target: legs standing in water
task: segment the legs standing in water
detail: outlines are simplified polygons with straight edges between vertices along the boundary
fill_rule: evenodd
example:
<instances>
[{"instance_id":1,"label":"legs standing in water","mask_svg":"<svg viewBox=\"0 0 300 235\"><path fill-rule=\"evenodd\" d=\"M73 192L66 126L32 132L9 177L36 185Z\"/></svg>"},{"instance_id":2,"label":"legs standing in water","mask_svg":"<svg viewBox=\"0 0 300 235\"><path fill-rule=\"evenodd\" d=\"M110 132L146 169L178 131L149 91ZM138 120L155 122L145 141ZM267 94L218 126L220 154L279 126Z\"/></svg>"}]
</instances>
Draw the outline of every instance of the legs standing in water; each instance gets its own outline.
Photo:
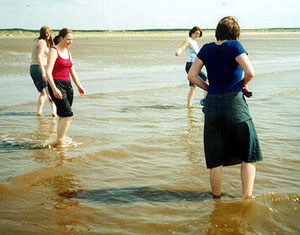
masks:
<instances>
[{"instance_id":1,"label":"legs standing in water","mask_svg":"<svg viewBox=\"0 0 300 235\"><path fill-rule=\"evenodd\" d=\"M256 171L256 164L254 163L250 163L242 162L241 169L241 175L242 187L242 191L243 197L251 197L252 195Z\"/></svg>"},{"instance_id":2,"label":"legs standing in water","mask_svg":"<svg viewBox=\"0 0 300 235\"><path fill-rule=\"evenodd\" d=\"M210 183L212 191L213 196L215 197L219 197L221 196L222 178L222 172L223 166L218 166L220 167L211 168L210 171Z\"/></svg>"},{"instance_id":3,"label":"legs standing in water","mask_svg":"<svg viewBox=\"0 0 300 235\"><path fill-rule=\"evenodd\" d=\"M51 97L49 93L48 87L45 88L46 92L46 93L48 97L49 102L51 107L52 113L52 117L56 117L57 115L57 110L56 106Z\"/></svg>"},{"instance_id":4,"label":"legs standing in water","mask_svg":"<svg viewBox=\"0 0 300 235\"><path fill-rule=\"evenodd\" d=\"M187 106L190 107L192 106L192 102L195 91L195 86L190 86L190 88L187 99Z\"/></svg>"},{"instance_id":5,"label":"legs standing in water","mask_svg":"<svg viewBox=\"0 0 300 235\"><path fill-rule=\"evenodd\" d=\"M43 89L42 90L40 93L38 100L37 115L40 116L42 115L44 105L47 97L48 97L48 101L49 100L52 112L52 117L56 117L56 107L49 94L48 89L47 87Z\"/></svg>"},{"instance_id":6,"label":"legs standing in water","mask_svg":"<svg viewBox=\"0 0 300 235\"><path fill-rule=\"evenodd\" d=\"M63 144L63 140L65 136L72 119L72 117L59 117L58 123L57 126L57 145L61 145Z\"/></svg>"},{"instance_id":7,"label":"legs standing in water","mask_svg":"<svg viewBox=\"0 0 300 235\"><path fill-rule=\"evenodd\" d=\"M38 116L41 116L42 114L43 109L45 101L47 97L46 90L46 88L44 88L40 93L38 100L37 113Z\"/></svg>"},{"instance_id":8,"label":"legs standing in water","mask_svg":"<svg viewBox=\"0 0 300 235\"><path fill-rule=\"evenodd\" d=\"M253 196L252 195L253 189L256 171L256 164L254 163L250 163L242 162L241 167L241 174L242 190L242 194L244 198ZM218 166L220 167L211 168L210 171L210 182L213 196L216 197L220 197L221 195L222 179L222 172L223 166Z\"/></svg>"},{"instance_id":9,"label":"legs standing in water","mask_svg":"<svg viewBox=\"0 0 300 235\"><path fill-rule=\"evenodd\" d=\"M187 106L190 107L192 106L192 102L194 95L196 86L193 83L189 82L190 89L188 94L187 101ZM208 83L206 75L202 72L200 71L199 75L201 79L205 81L207 83ZM204 100L206 96L206 92L204 92L204 98L200 101L201 105L204 105ZM189 70L191 65L187 64L186 68L187 74Z\"/></svg>"}]
</instances>

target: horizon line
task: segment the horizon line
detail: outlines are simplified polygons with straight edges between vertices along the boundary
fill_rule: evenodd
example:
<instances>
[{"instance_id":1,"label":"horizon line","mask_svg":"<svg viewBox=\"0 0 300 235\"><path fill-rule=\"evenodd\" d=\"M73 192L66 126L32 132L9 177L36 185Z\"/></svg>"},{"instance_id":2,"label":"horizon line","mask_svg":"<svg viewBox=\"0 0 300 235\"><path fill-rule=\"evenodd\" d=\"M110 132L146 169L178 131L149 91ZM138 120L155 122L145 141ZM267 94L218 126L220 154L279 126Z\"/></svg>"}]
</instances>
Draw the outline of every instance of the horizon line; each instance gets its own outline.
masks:
<instances>
[{"instance_id":1,"label":"horizon line","mask_svg":"<svg viewBox=\"0 0 300 235\"><path fill-rule=\"evenodd\" d=\"M77 32L138 32L157 31L186 31L190 29L188 28L150 28L148 29L72 29L72 31ZM243 30L292 30L300 30L300 28L298 27L272 27L268 28L250 28L240 29ZM35 29L17 28L1 28L0 31L16 31L35 32L39 32L39 29ZM215 30L215 28L202 28L202 30L209 30L207 31ZM58 31L61 29L52 29L52 31Z\"/></svg>"}]
</instances>

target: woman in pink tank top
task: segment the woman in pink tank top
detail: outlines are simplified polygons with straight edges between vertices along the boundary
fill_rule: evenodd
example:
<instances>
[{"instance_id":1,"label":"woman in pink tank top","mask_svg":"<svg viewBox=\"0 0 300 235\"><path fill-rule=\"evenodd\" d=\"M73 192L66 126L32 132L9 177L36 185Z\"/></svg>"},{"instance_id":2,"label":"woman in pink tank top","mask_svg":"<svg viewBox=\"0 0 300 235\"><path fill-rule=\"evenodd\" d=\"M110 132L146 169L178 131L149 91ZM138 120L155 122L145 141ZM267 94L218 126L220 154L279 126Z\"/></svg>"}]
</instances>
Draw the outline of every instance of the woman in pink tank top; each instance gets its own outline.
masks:
<instances>
[{"instance_id":1,"label":"woman in pink tank top","mask_svg":"<svg viewBox=\"0 0 300 235\"><path fill-rule=\"evenodd\" d=\"M72 31L68 29L64 28L59 31L59 35L54 38L55 47L51 48L47 64L47 69L46 74L49 85L49 93L51 97L55 103L57 107L57 114L59 118L57 126L57 146L63 146L63 140L65 136L72 119L73 113L71 108L73 101L73 90L71 82L70 75L71 75L73 81L77 87L79 92L81 96L85 95L85 92L80 82L72 61L72 57L69 48L72 43L73 37Z\"/></svg>"}]
</instances>

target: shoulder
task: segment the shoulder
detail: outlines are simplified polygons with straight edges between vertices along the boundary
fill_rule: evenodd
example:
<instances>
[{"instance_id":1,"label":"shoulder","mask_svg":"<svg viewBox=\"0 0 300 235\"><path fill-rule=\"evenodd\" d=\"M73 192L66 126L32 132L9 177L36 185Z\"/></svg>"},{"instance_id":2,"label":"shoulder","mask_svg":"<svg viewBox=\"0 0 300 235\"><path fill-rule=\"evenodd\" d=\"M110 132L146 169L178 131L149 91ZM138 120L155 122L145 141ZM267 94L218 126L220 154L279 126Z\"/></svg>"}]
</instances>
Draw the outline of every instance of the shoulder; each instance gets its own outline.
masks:
<instances>
[{"instance_id":1,"label":"shoulder","mask_svg":"<svg viewBox=\"0 0 300 235\"><path fill-rule=\"evenodd\" d=\"M39 46L43 46L43 47L47 46L47 44L45 40L41 39L40 38L37 42L37 43Z\"/></svg>"},{"instance_id":2,"label":"shoulder","mask_svg":"<svg viewBox=\"0 0 300 235\"><path fill-rule=\"evenodd\" d=\"M49 52L51 56L58 56L58 52L56 47L51 47Z\"/></svg>"},{"instance_id":3,"label":"shoulder","mask_svg":"<svg viewBox=\"0 0 300 235\"><path fill-rule=\"evenodd\" d=\"M244 50L245 50L241 42L237 40L236 41L235 43L236 47L243 49Z\"/></svg>"},{"instance_id":4,"label":"shoulder","mask_svg":"<svg viewBox=\"0 0 300 235\"><path fill-rule=\"evenodd\" d=\"M244 48L240 41L236 40L232 40L228 41L235 52L238 54L246 53L247 55L247 52Z\"/></svg>"},{"instance_id":5,"label":"shoulder","mask_svg":"<svg viewBox=\"0 0 300 235\"><path fill-rule=\"evenodd\" d=\"M198 58L202 60L203 62L205 58L207 58L208 55L209 57L211 49L214 43L207 43L203 45L200 50L198 54Z\"/></svg>"},{"instance_id":6,"label":"shoulder","mask_svg":"<svg viewBox=\"0 0 300 235\"><path fill-rule=\"evenodd\" d=\"M202 46L201 50L206 50L215 46L215 43L213 42L209 42L211 43L206 43Z\"/></svg>"},{"instance_id":7,"label":"shoulder","mask_svg":"<svg viewBox=\"0 0 300 235\"><path fill-rule=\"evenodd\" d=\"M52 47L51 46L50 51L55 51L56 53L57 49L56 47Z\"/></svg>"},{"instance_id":8,"label":"shoulder","mask_svg":"<svg viewBox=\"0 0 300 235\"><path fill-rule=\"evenodd\" d=\"M190 42L190 38L186 38L183 43L185 44L189 44Z\"/></svg>"},{"instance_id":9,"label":"shoulder","mask_svg":"<svg viewBox=\"0 0 300 235\"><path fill-rule=\"evenodd\" d=\"M240 41L236 40L229 40L226 42L229 47L240 48L238 47L243 47Z\"/></svg>"}]
</instances>

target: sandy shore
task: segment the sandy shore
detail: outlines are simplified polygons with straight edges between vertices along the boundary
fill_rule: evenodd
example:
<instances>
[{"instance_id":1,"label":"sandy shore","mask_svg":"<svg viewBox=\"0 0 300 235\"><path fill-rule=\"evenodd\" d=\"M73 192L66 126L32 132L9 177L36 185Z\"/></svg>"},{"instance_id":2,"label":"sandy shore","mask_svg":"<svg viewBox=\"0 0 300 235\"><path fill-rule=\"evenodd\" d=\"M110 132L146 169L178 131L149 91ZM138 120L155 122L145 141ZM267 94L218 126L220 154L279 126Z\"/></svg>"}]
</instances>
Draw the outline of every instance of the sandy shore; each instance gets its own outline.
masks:
<instances>
[{"instance_id":1,"label":"sandy shore","mask_svg":"<svg viewBox=\"0 0 300 235\"><path fill-rule=\"evenodd\" d=\"M119 37L146 37L144 36L151 37L171 37L186 36L188 32L182 31L126 31L116 31L94 32L78 32L74 31L74 36L78 38L96 38ZM277 31L260 31L242 30L240 34L244 36L249 35L300 35L300 31L291 31L287 30ZM0 38L34 38L38 36L38 33L31 32L17 31L0 31ZM214 30L204 30L204 35L214 36ZM58 33L54 31L52 35L54 36Z\"/></svg>"}]
</instances>

